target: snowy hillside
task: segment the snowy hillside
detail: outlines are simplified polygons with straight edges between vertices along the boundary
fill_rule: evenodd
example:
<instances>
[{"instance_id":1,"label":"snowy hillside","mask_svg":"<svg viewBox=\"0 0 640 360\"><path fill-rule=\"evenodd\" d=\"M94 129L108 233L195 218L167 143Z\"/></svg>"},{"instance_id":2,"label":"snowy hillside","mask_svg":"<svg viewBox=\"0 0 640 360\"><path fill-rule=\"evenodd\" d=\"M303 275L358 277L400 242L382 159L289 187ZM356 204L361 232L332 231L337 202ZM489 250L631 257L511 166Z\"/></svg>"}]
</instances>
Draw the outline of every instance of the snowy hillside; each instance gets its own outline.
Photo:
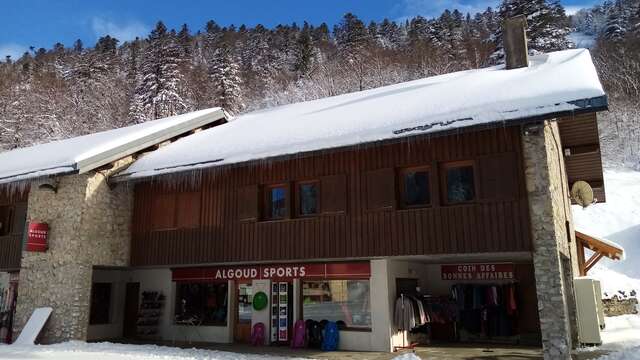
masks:
<instances>
[{"instance_id":1,"label":"snowy hillside","mask_svg":"<svg viewBox=\"0 0 640 360\"><path fill-rule=\"evenodd\" d=\"M607 202L593 205L583 210L578 206L573 207L573 212L576 223L576 229L591 235L602 237L615 242L625 248L626 260L616 261L605 258L600 261L597 267L588 274L607 281L602 282L604 292L612 293L621 290L629 291L633 289L640 292L640 267L637 262L640 257L640 172L627 170L607 170L605 174L605 186L607 197Z\"/></svg>"}]
</instances>

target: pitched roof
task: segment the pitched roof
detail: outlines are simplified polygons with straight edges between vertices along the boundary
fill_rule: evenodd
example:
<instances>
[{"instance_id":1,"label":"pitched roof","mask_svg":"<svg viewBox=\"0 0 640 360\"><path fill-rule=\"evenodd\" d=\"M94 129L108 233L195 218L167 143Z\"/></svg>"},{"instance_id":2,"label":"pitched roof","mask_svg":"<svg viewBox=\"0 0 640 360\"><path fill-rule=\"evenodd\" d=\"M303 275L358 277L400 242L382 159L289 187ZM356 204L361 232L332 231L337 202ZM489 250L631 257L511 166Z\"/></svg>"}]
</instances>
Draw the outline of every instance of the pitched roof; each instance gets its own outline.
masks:
<instances>
[{"instance_id":1,"label":"pitched roof","mask_svg":"<svg viewBox=\"0 0 640 360\"><path fill-rule=\"evenodd\" d=\"M219 120L226 118L224 111L220 108L211 108L121 128L33 146L0 153L0 184L30 179L45 176L86 172L177 136Z\"/></svg>"},{"instance_id":2,"label":"pitched roof","mask_svg":"<svg viewBox=\"0 0 640 360\"><path fill-rule=\"evenodd\" d=\"M502 66L452 73L359 92L277 107L241 115L229 123L192 135L141 158L117 177L122 180L270 158L285 155L353 145L415 135L433 133L473 126L484 126L537 117L606 109L606 97L587 49L555 52L532 57L530 67L505 71Z\"/></svg>"}]
</instances>

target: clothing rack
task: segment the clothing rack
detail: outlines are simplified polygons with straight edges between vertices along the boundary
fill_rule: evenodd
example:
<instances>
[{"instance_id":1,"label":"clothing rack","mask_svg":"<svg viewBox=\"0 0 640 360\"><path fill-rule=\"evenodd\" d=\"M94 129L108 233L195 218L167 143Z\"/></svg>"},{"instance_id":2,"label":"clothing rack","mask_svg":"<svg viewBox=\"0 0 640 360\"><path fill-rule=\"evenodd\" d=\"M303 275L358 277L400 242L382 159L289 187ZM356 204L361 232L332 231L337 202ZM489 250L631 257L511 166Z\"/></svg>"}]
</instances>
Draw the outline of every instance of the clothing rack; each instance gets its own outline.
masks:
<instances>
[{"instance_id":1,"label":"clothing rack","mask_svg":"<svg viewBox=\"0 0 640 360\"><path fill-rule=\"evenodd\" d=\"M403 342L403 346L394 346L393 351L395 352L401 349L411 349L413 350L417 344L413 343L411 343L407 344L406 341L407 335L405 332L409 331L406 329L397 329L402 331L403 333L402 338ZM401 293L399 298L396 301L396 313L398 309L398 301L401 301L402 310L404 311L405 310L405 306L412 306L412 304L408 302L406 301L408 301L403 293ZM394 313L394 323L398 314Z\"/></svg>"}]
</instances>

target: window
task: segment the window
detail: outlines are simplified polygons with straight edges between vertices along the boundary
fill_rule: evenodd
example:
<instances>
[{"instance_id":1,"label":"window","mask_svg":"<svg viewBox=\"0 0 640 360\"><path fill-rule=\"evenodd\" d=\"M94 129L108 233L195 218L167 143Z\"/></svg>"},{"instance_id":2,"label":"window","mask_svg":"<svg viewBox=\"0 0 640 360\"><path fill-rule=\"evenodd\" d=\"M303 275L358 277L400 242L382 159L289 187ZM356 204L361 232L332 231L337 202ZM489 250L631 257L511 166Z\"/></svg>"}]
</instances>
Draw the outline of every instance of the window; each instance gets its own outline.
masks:
<instances>
[{"instance_id":1,"label":"window","mask_svg":"<svg viewBox=\"0 0 640 360\"><path fill-rule=\"evenodd\" d=\"M446 196L446 203L450 204L474 201L476 194L474 176L474 168L472 162L461 162L457 163L445 164L444 169Z\"/></svg>"},{"instance_id":2,"label":"window","mask_svg":"<svg viewBox=\"0 0 640 360\"><path fill-rule=\"evenodd\" d=\"M426 206L431 203L430 190L430 176L429 169L425 167L415 168L405 169L401 171L401 179L400 179L402 207L406 208Z\"/></svg>"},{"instance_id":3,"label":"window","mask_svg":"<svg viewBox=\"0 0 640 360\"><path fill-rule=\"evenodd\" d=\"M175 319L179 321L194 319L196 324L205 325L227 325L227 298L228 292L226 283L217 284L211 283L177 283L176 288Z\"/></svg>"},{"instance_id":4,"label":"window","mask_svg":"<svg viewBox=\"0 0 640 360\"><path fill-rule=\"evenodd\" d=\"M312 181L308 182L301 182L297 184L297 216L309 216L316 215L320 212L319 209L319 183L316 181Z\"/></svg>"},{"instance_id":5,"label":"window","mask_svg":"<svg viewBox=\"0 0 640 360\"><path fill-rule=\"evenodd\" d=\"M286 185L282 184L278 185L265 186L265 193L264 216L266 220L276 220L288 217L288 190Z\"/></svg>"},{"instance_id":6,"label":"window","mask_svg":"<svg viewBox=\"0 0 640 360\"><path fill-rule=\"evenodd\" d=\"M306 320L310 319L318 321L325 320L341 322L348 328L360 328L367 329L371 328L370 295L370 287L369 280L329 280L325 281L307 281L303 282L303 318Z\"/></svg>"},{"instance_id":7,"label":"window","mask_svg":"<svg viewBox=\"0 0 640 360\"><path fill-rule=\"evenodd\" d=\"M111 293L112 285L111 283L93 283L91 293L90 316L89 321L90 325L109 324L110 322Z\"/></svg>"},{"instance_id":8,"label":"window","mask_svg":"<svg viewBox=\"0 0 640 360\"><path fill-rule=\"evenodd\" d=\"M153 197L152 218L152 230L163 230L191 228L197 228L200 224L201 198L201 192L177 192L179 193L157 194Z\"/></svg>"},{"instance_id":9,"label":"window","mask_svg":"<svg viewBox=\"0 0 640 360\"><path fill-rule=\"evenodd\" d=\"M252 284L238 284L238 323L251 324L252 318L252 303L253 299Z\"/></svg>"}]
</instances>

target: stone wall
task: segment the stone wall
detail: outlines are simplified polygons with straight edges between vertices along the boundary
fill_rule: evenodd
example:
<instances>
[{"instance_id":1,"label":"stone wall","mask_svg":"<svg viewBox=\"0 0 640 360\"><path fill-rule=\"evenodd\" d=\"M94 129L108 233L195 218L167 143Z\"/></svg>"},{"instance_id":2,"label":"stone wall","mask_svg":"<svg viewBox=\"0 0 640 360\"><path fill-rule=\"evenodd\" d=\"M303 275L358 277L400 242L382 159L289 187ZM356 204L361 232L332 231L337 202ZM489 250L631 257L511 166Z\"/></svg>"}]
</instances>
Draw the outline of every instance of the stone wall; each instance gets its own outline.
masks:
<instances>
[{"instance_id":1,"label":"stone wall","mask_svg":"<svg viewBox=\"0 0 640 360\"><path fill-rule=\"evenodd\" d=\"M568 187L558 127L556 121L544 121L538 129L526 126L523 135L523 142L525 173L531 220L534 264L543 349L546 359L558 359L569 358L573 343L577 340L576 312L572 280L578 269L575 243Z\"/></svg>"},{"instance_id":2,"label":"stone wall","mask_svg":"<svg viewBox=\"0 0 640 360\"><path fill-rule=\"evenodd\" d=\"M130 239L130 223L132 207L132 190L123 184L111 189L106 180L111 173L128 164L128 160L119 162L114 168L78 175L60 177L57 193L38 190L37 186L32 186L28 201L28 221L45 222L49 224L49 250L41 253L23 251L18 299L13 333L18 335L35 307L50 306L54 311L44 331L41 341L47 343L76 339L85 341L87 334L93 267L97 265L114 266L128 266Z\"/></svg>"},{"instance_id":3,"label":"stone wall","mask_svg":"<svg viewBox=\"0 0 640 360\"><path fill-rule=\"evenodd\" d=\"M603 299L604 314L608 317L611 316L617 316L631 314L638 314L638 302L637 298L632 297L632 298L621 299L615 296L610 299Z\"/></svg>"}]
</instances>

